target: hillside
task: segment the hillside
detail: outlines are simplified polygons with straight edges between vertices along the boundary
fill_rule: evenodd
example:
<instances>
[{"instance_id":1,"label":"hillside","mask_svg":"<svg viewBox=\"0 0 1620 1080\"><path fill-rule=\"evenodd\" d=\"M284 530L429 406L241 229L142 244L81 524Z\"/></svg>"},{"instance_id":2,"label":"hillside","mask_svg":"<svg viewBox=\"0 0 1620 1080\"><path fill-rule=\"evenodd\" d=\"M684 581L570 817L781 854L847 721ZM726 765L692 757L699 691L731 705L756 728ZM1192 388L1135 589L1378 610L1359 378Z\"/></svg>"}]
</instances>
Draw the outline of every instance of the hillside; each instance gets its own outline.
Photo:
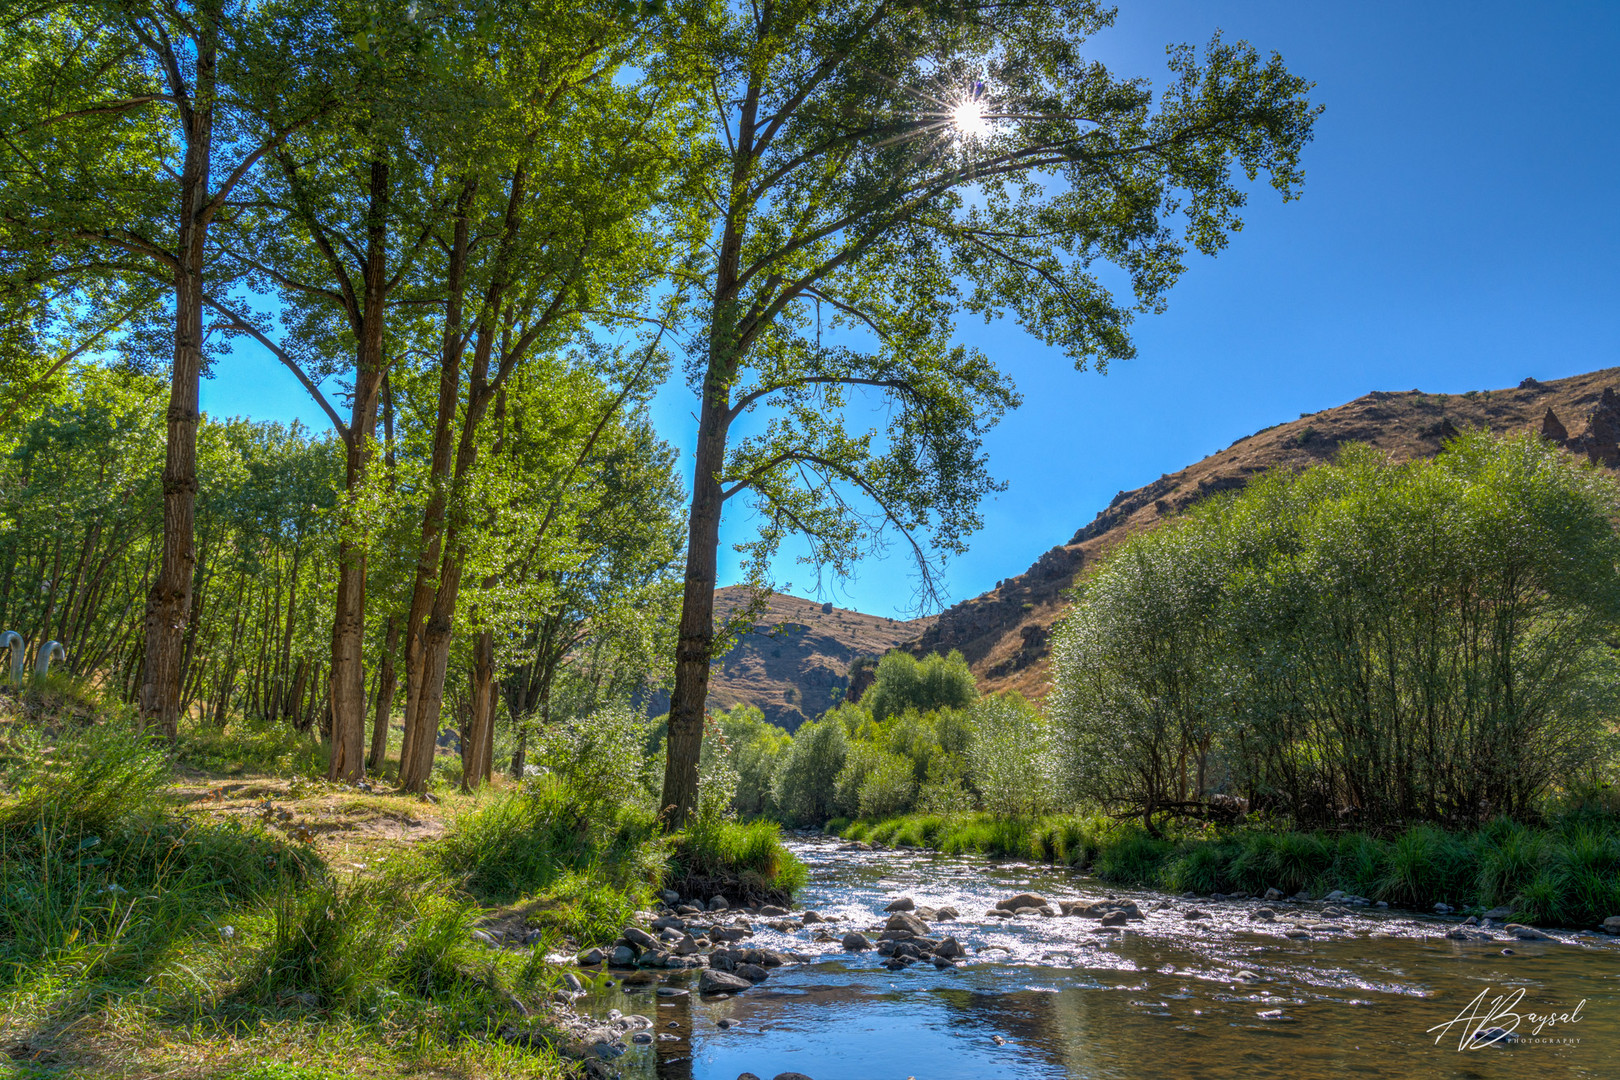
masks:
<instances>
[{"instance_id":1,"label":"hillside","mask_svg":"<svg viewBox=\"0 0 1620 1080\"><path fill-rule=\"evenodd\" d=\"M710 709L725 709L739 702L758 706L770 721L790 731L840 701L848 688L850 665L859 657L878 657L905 642L915 639L933 623L931 618L906 621L864 614L785 594L773 594L751 632L742 636L713 673L708 699ZM746 587L732 586L716 591L716 616L722 619L751 597ZM668 697L662 695L650 705L654 715L668 710Z\"/></svg>"},{"instance_id":2,"label":"hillside","mask_svg":"<svg viewBox=\"0 0 1620 1080\"><path fill-rule=\"evenodd\" d=\"M1063 595L1109 547L1216 492L1241 489L1252 475L1273 469L1303 467L1330 459L1344 442L1361 442L1377 447L1399 461L1436 454L1447 437L1464 427L1484 427L1497 432L1535 430L1611 468L1620 463L1620 369L1608 369L1543 383L1529 378L1513 389L1446 395L1412 391L1370 393L1349 403L1262 430L1201 461L1130 492L1122 492L1070 540L1047 551L1026 572L998 583L995 589L946 609L906 648L918 653L960 649L987 691L1016 690L1034 699L1045 696L1051 627L1067 605Z\"/></svg>"}]
</instances>

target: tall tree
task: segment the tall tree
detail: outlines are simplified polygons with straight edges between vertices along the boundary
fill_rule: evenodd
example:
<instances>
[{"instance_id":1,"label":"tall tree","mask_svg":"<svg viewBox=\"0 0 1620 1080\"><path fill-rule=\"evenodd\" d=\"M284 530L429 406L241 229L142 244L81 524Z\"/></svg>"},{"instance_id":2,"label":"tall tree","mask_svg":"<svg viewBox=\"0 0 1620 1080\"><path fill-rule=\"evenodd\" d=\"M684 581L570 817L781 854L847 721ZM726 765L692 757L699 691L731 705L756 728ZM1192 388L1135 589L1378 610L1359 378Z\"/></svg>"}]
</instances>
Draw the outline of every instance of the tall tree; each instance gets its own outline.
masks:
<instances>
[{"instance_id":1,"label":"tall tree","mask_svg":"<svg viewBox=\"0 0 1620 1080\"><path fill-rule=\"evenodd\" d=\"M920 0L789 0L751 5L727 4L698 17L681 45L699 56L712 93L714 134L701 165L712 215L703 256L685 270L706 291L692 348L691 386L699 402L684 598L679 630L662 803L668 827L681 827L695 807L706 692L716 645L713 606L720 522L727 502L748 493L763 524L747 561L757 577L790 531L804 537L810 560L838 572L896 530L916 559L923 601L932 600L936 559L963 549L984 493L996 489L981 452L981 434L1017 401L1013 388L986 357L950 343L957 315L1009 315L1084 366L1132 355L1127 328L1133 311L1159 309L1189 246L1212 255L1239 226L1243 181L1264 172L1286 199L1303 183L1298 160L1315 118L1304 81L1242 43L1171 50L1171 82L1157 104L1144 81L1117 78L1081 51L1087 38L1110 23L1112 12L1086 0ZM844 410L854 396L876 400L894 413L886 432L852 430ZM1134 296L1119 300L1088 268L1110 262L1129 275ZM733 430L746 415L754 432L733 441Z\"/></svg>"},{"instance_id":2,"label":"tall tree","mask_svg":"<svg viewBox=\"0 0 1620 1080\"><path fill-rule=\"evenodd\" d=\"M184 651L196 566L194 535L200 379L205 368L205 304L211 228L236 189L265 155L324 108L331 88L300 76L324 65L301 40L307 13L290 5L207 0L157 4L140 0L68 0L58 3L0 5L0 26L6 27L5 52L17 78L7 82L23 89L0 120L7 182L1 218L8 224L8 255L28 247L49 252L49 258L24 269L65 281L120 273L162 281L172 290L172 349L163 490L163 543L146 603L144 665L137 705L146 721L173 738L177 731ZM243 111L242 100L256 86L277 86L280 102L269 125Z\"/></svg>"}]
</instances>

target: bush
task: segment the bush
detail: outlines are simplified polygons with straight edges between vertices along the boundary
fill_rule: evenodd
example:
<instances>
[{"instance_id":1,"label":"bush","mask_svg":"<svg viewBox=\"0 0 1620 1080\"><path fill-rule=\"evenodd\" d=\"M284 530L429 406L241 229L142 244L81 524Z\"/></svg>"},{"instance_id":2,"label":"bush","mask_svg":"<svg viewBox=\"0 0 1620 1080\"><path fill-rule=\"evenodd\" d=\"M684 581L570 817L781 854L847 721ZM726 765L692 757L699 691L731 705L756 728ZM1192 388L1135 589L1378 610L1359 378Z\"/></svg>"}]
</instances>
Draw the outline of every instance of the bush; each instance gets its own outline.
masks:
<instances>
[{"instance_id":1,"label":"bush","mask_svg":"<svg viewBox=\"0 0 1620 1080\"><path fill-rule=\"evenodd\" d=\"M1019 695L1009 694L983 699L971 711L975 735L967 754L972 782L978 788L984 809L998 815L1033 817L1046 813L1053 805L1054 772L1046 724L1040 714Z\"/></svg>"},{"instance_id":2,"label":"bush","mask_svg":"<svg viewBox=\"0 0 1620 1080\"><path fill-rule=\"evenodd\" d=\"M962 655L954 650L947 656L932 654L920 661L906 652L895 650L885 655L878 665L874 684L862 700L878 723L913 708L919 712L967 708L978 697L975 678Z\"/></svg>"},{"instance_id":3,"label":"bush","mask_svg":"<svg viewBox=\"0 0 1620 1080\"><path fill-rule=\"evenodd\" d=\"M1607 642L1620 618L1620 487L1538 438L1471 434L1454 439L1436 459L1394 465L1370 449L1347 447L1334 465L1256 478L1236 497L1206 501L1186 517L1124 542L1089 582L1055 646L1053 712L1062 733L1063 767L1077 794L1124 813L1140 813L1151 832L1157 816L1202 813L1211 794L1236 787L1254 794L1252 809L1277 811L1303 826L1336 826L1348 806L1363 826L1482 824L1497 815L1532 819L1556 789L1600 794L1614 759L1619 660ZM1393 868L1390 887L1403 895L1425 886L1413 866Z\"/></svg>"},{"instance_id":4,"label":"bush","mask_svg":"<svg viewBox=\"0 0 1620 1080\"><path fill-rule=\"evenodd\" d=\"M790 825L816 825L834 815L837 780L844 766L850 743L842 723L830 717L803 725L794 738L791 747L781 760L773 786L773 799L783 819Z\"/></svg>"}]
</instances>

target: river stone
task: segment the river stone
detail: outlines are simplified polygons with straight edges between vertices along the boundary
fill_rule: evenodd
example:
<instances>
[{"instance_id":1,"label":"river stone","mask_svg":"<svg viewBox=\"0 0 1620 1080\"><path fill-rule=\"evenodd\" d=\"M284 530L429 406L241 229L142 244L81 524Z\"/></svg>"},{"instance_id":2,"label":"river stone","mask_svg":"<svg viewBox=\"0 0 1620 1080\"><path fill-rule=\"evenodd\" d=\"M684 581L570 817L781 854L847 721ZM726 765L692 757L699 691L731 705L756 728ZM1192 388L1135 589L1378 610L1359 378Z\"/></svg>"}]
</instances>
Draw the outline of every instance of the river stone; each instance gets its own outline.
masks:
<instances>
[{"instance_id":1,"label":"river stone","mask_svg":"<svg viewBox=\"0 0 1620 1080\"><path fill-rule=\"evenodd\" d=\"M1504 927L1505 931L1519 940L1526 941L1544 940L1549 941L1558 940L1549 935L1531 927L1511 922Z\"/></svg>"},{"instance_id":2,"label":"river stone","mask_svg":"<svg viewBox=\"0 0 1620 1080\"><path fill-rule=\"evenodd\" d=\"M701 913L704 909L702 906L692 903L680 904L676 909L677 915L683 916Z\"/></svg>"},{"instance_id":3,"label":"river stone","mask_svg":"<svg viewBox=\"0 0 1620 1080\"><path fill-rule=\"evenodd\" d=\"M842 948L851 951L862 951L872 948L872 942L862 933L851 931L842 938Z\"/></svg>"},{"instance_id":4,"label":"river stone","mask_svg":"<svg viewBox=\"0 0 1620 1080\"><path fill-rule=\"evenodd\" d=\"M1123 911L1114 911L1104 915L1101 919L1101 926L1124 926L1128 921L1128 917Z\"/></svg>"},{"instance_id":5,"label":"river stone","mask_svg":"<svg viewBox=\"0 0 1620 1080\"><path fill-rule=\"evenodd\" d=\"M951 906L947 905L936 909L934 918L938 921L953 921L960 918L960 914L958 910Z\"/></svg>"},{"instance_id":6,"label":"river stone","mask_svg":"<svg viewBox=\"0 0 1620 1080\"><path fill-rule=\"evenodd\" d=\"M1045 897L1032 893L1021 893L997 902L995 906L999 909L1017 912L1020 908L1039 908L1049 903Z\"/></svg>"},{"instance_id":7,"label":"river stone","mask_svg":"<svg viewBox=\"0 0 1620 1080\"><path fill-rule=\"evenodd\" d=\"M729 910L730 904L724 896L715 896L708 902L708 910L713 911L720 911Z\"/></svg>"},{"instance_id":8,"label":"river stone","mask_svg":"<svg viewBox=\"0 0 1620 1080\"><path fill-rule=\"evenodd\" d=\"M950 959L957 958L964 955L964 950L954 935L944 938L934 950L934 955Z\"/></svg>"},{"instance_id":9,"label":"river stone","mask_svg":"<svg viewBox=\"0 0 1620 1080\"><path fill-rule=\"evenodd\" d=\"M747 980L736 975L712 969L704 970L699 981L699 989L701 993L739 992L751 988L752 984Z\"/></svg>"},{"instance_id":10,"label":"river stone","mask_svg":"<svg viewBox=\"0 0 1620 1080\"><path fill-rule=\"evenodd\" d=\"M661 892L661 896L665 903L672 906L676 905L680 899L679 894L675 891L666 889Z\"/></svg>"},{"instance_id":11,"label":"river stone","mask_svg":"<svg viewBox=\"0 0 1620 1080\"><path fill-rule=\"evenodd\" d=\"M595 947L581 951L576 957L576 962L583 966L591 966L600 964L607 958L602 950Z\"/></svg>"},{"instance_id":12,"label":"river stone","mask_svg":"<svg viewBox=\"0 0 1620 1080\"><path fill-rule=\"evenodd\" d=\"M903 932L915 937L922 937L927 935L927 925L914 915L907 912L894 912L886 922L883 933L887 935Z\"/></svg>"},{"instance_id":13,"label":"river stone","mask_svg":"<svg viewBox=\"0 0 1620 1080\"><path fill-rule=\"evenodd\" d=\"M817 912L810 909L803 911L802 920L803 924L807 926L826 922L827 920Z\"/></svg>"},{"instance_id":14,"label":"river stone","mask_svg":"<svg viewBox=\"0 0 1620 1080\"><path fill-rule=\"evenodd\" d=\"M678 931L684 931L688 929L686 921L678 916L663 916L651 922L651 929L659 931L671 929Z\"/></svg>"},{"instance_id":15,"label":"river stone","mask_svg":"<svg viewBox=\"0 0 1620 1080\"><path fill-rule=\"evenodd\" d=\"M1262 899L1273 902L1282 900L1284 897L1280 890L1273 887L1266 890Z\"/></svg>"},{"instance_id":16,"label":"river stone","mask_svg":"<svg viewBox=\"0 0 1620 1080\"><path fill-rule=\"evenodd\" d=\"M893 901L884 908L885 912L909 912L914 910L916 906L911 897L901 897Z\"/></svg>"},{"instance_id":17,"label":"river stone","mask_svg":"<svg viewBox=\"0 0 1620 1080\"><path fill-rule=\"evenodd\" d=\"M907 967L911 962L909 958L897 956L892 956L881 961L881 965L887 969L893 971L901 970Z\"/></svg>"},{"instance_id":18,"label":"river stone","mask_svg":"<svg viewBox=\"0 0 1620 1080\"><path fill-rule=\"evenodd\" d=\"M1262 921L1270 921L1275 919L1276 914L1273 909L1263 907L1254 911L1251 916L1251 920Z\"/></svg>"},{"instance_id":19,"label":"river stone","mask_svg":"<svg viewBox=\"0 0 1620 1080\"><path fill-rule=\"evenodd\" d=\"M751 983L757 983L765 981L768 977L768 972L765 967L750 963L741 963L736 966L734 970L735 975L744 979Z\"/></svg>"},{"instance_id":20,"label":"river stone","mask_svg":"<svg viewBox=\"0 0 1620 1080\"><path fill-rule=\"evenodd\" d=\"M1605 919L1602 924L1602 928L1603 932L1613 935L1620 935L1620 916L1612 916Z\"/></svg>"},{"instance_id":21,"label":"river stone","mask_svg":"<svg viewBox=\"0 0 1620 1080\"><path fill-rule=\"evenodd\" d=\"M1025 906L1013 910L1014 917L1022 917L1037 916L1042 913L1040 908Z\"/></svg>"},{"instance_id":22,"label":"river stone","mask_svg":"<svg viewBox=\"0 0 1620 1080\"><path fill-rule=\"evenodd\" d=\"M1481 917L1482 920L1505 920L1509 918L1514 914L1514 907L1504 905L1493 908L1483 913Z\"/></svg>"},{"instance_id":23,"label":"river stone","mask_svg":"<svg viewBox=\"0 0 1620 1080\"><path fill-rule=\"evenodd\" d=\"M648 933L640 928L631 926L623 929L620 936L629 943L643 950L658 948L659 942Z\"/></svg>"},{"instance_id":24,"label":"river stone","mask_svg":"<svg viewBox=\"0 0 1620 1080\"><path fill-rule=\"evenodd\" d=\"M637 951L629 945L619 945L614 947L608 958L608 965L615 967L632 967L636 965Z\"/></svg>"},{"instance_id":25,"label":"river stone","mask_svg":"<svg viewBox=\"0 0 1620 1080\"><path fill-rule=\"evenodd\" d=\"M1206 912L1195 908L1184 911L1184 917L1187 921L1206 919L1210 918L1210 914Z\"/></svg>"},{"instance_id":26,"label":"river stone","mask_svg":"<svg viewBox=\"0 0 1620 1080\"><path fill-rule=\"evenodd\" d=\"M931 961L936 968L942 970L957 967L955 961L946 957L936 955L931 958Z\"/></svg>"},{"instance_id":27,"label":"river stone","mask_svg":"<svg viewBox=\"0 0 1620 1080\"><path fill-rule=\"evenodd\" d=\"M771 905L766 905L758 908L758 914L763 917L772 918L778 918L786 916L790 913L787 910L779 906Z\"/></svg>"}]
</instances>

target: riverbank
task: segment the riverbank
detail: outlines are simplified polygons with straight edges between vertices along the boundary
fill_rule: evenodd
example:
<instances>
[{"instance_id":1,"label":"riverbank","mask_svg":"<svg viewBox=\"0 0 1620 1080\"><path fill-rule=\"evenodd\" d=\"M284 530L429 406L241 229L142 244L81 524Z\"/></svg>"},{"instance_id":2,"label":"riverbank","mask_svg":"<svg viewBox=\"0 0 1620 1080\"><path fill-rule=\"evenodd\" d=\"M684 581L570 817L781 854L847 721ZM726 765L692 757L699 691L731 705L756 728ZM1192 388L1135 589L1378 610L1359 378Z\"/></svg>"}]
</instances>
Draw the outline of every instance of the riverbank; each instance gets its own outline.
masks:
<instances>
[{"instance_id":1,"label":"riverbank","mask_svg":"<svg viewBox=\"0 0 1620 1080\"><path fill-rule=\"evenodd\" d=\"M1291 832L1240 826L1193 830L1158 840L1134 824L1121 824L1100 816L1055 815L1030 819L1010 819L979 813L955 815L915 814L869 822L829 821L827 830L850 841L1034 860L1075 867L1110 882L1177 893L1263 895L1270 889L1288 897L1302 892L1318 898L1336 890L1416 910L1446 909L1473 912L1507 908L1515 921L1550 926L1593 928L1620 914L1620 819L1602 813L1571 814L1539 828L1502 820L1475 831L1448 832L1424 824L1386 838L1362 832Z\"/></svg>"},{"instance_id":2,"label":"riverbank","mask_svg":"<svg viewBox=\"0 0 1620 1080\"><path fill-rule=\"evenodd\" d=\"M560 1006L564 971L546 958L611 941L682 867L700 866L713 878L792 892L804 868L782 848L774 827L718 822L702 837L661 837L647 808L575 792L560 781L503 782L472 796L441 785L424 796L402 794L380 783L330 784L315 777L307 740L297 740L284 775L261 772L263 750L214 741L206 754L138 739L124 720L0 718L0 1043L9 1049L0 1074L7 1077L193 1077L214 1080L331 1080L424 1072L462 1077L560 1078L578 1071L565 1053L571 1016Z\"/></svg>"}]
</instances>

